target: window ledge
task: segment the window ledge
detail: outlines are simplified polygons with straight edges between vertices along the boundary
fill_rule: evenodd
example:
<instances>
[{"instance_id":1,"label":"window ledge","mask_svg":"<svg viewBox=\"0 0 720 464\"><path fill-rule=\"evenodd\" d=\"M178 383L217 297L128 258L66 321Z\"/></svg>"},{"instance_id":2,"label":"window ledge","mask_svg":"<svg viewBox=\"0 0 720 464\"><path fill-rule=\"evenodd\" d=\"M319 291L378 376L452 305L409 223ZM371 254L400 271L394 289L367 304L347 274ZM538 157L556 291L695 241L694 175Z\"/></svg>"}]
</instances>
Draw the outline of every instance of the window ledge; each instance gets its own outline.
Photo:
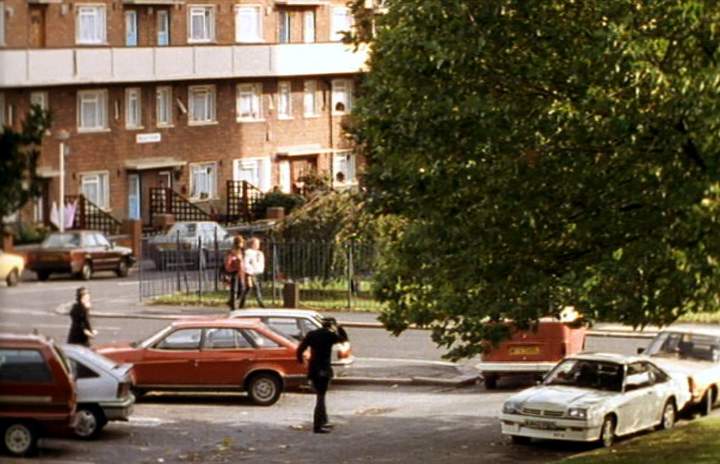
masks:
<instances>
[{"instance_id":1,"label":"window ledge","mask_svg":"<svg viewBox=\"0 0 720 464\"><path fill-rule=\"evenodd\" d=\"M143 130L146 128L143 126L126 126L126 130L129 131L138 131Z\"/></svg>"},{"instance_id":2,"label":"window ledge","mask_svg":"<svg viewBox=\"0 0 720 464\"><path fill-rule=\"evenodd\" d=\"M98 47L105 46L109 46L109 42L106 41L102 42L80 42L76 41L76 46L93 46Z\"/></svg>"},{"instance_id":3,"label":"window ledge","mask_svg":"<svg viewBox=\"0 0 720 464\"><path fill-rule=\"evenodd\" d=\"M217 121L189 121L188 124L190 126L208 126L217 125L220 123Z\"/></svg>"},{"instance_id":4,"label":"window ledge","mask_svg":"<svg viewBox=\"0 0 720 464\"><path fill-rule=\"evenodd\" d=\"M156 127L158 129L166 129L175 128L175 125L173 124L157 124Z\"/></svg>"},{"instance_id":5,"label":"window ledge","mask_svg":"<svg viewBox=\"0 0 720 464\"><path fill-rule=\"evenodd\" d=\"M263 39L257 38L258 39L248 40L238 40L236 39L235 43L243 45L244 44L263 44L267 42Z\"/></svg>"},{"instance_id":6,"label":"window ledge","mask_svg":"<svg viewBox=\"0 0 720 464\"><path fill-rule=\"evenodd\" d=\"M214 39L199 39L195 40L191 39L188 39L187 42L189 44L216 44L216 40Z\"/></svg>"},{"instance_id":7,"label":"window ledge","mask_svg":"<svg viewBox=\"0 0 720 464\"><path fill-rule=\"evenodd\" d=\"M78 128L78 133L86 134L99 133L107 133L111 132L111 128L96 128L98 129L92 128Z\"/></svg>"},{"instance_id":8,"label":"window ledge","mask_svg":"<svg viewBox=\"0 0 720 464\"><path fill-rule=\"evenodd\" d=\"M266 119L252 119L242 118L238 118L237 121L239 123L262 123L266 122Z\"/></svg>"},{"instance_id":9,"label":"window ledge","mask_svg":"<svg viewBox=\"0 0 720 464\"><path fill-rule=\"evenodd\" d=\"M198 198L193 198L191 197L187 199L192 203L196 203L212 201L217 199L217 198L213 196L214 197Z\"/></svg>"},{"instance_id":10,"label":"window ledge","mask_svg":"<svg viewBox=\"0 0 720 464\"><path fill-rule=\"evenodd\" d=\"M306 119L316 119L321 117L321 115L317 113L314 113L310 114L305 114L302 116Z\"/></svg>"},{"instance_id":11,"label":"window ledge","mask_svg":"<svg viewBox=\"0 0 720 464\"><path fill-rule=\"evenodd\" d=\"M295 118L291 116L278 116L277 120L294 120Z\"/></svg>"}]
</instances>

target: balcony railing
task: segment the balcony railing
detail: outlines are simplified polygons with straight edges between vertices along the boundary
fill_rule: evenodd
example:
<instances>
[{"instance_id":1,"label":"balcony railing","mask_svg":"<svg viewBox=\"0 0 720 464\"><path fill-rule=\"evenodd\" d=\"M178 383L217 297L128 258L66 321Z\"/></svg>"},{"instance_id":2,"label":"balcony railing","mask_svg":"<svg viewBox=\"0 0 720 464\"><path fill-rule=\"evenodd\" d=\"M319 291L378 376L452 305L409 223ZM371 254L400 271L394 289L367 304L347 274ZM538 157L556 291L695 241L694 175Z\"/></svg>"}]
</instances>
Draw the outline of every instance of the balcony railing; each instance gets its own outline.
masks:
<instances>
[{"instance_id":1,"label":"balcony railing","mask_svg":"<svg viewBox=\"0 0 720 464\"><path fill-rule=\"evenodd\" d=\"M22 49L0 50L0 88L44 86L51 85L115 83L185 80L216 79L239 77L284 77L310 75L327 75L357 73L363 70L367 55L364 49L356 51L350 46L340 43L317 43L313 44L223 45L169 47L154 47L43 49Z\"/></svg>"}]
</instances>

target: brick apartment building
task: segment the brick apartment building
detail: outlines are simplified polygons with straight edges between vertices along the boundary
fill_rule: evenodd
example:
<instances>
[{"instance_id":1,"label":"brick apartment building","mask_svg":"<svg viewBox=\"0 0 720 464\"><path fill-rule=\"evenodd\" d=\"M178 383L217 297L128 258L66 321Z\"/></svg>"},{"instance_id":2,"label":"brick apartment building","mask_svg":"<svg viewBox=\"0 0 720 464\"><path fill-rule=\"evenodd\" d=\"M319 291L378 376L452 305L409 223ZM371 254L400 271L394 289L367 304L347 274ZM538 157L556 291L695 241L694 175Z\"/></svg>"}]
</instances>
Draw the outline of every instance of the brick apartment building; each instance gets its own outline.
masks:
<instances>
[{"instance_id":1,"label":"brick apartment building","mask_svg":"<svg viewBox=\"0 0 720 464\"><path fill-rule=\"evenodd\" d=\"M340 186L355 183L357 162L342 133L342 119L351 111L357 75L364 65L366 54L341 43L342 32L352 27L352 16L342 0L51 0L0 0L0 125L19 126L33 103L51 111L54 125L44 141L37 173L43 178L43 195L24 213L25 219L48 223L52 203L59 199L60 134L67 133L64 170L65 196L80 194L120 221L128 218L150 223L150 189L165 186L206 211L224 211L228 194L227 180L245 181L265 192L276 188L288 193L299 189L298 179L311 172L326 173Z\"/></svg>"}]
</instances>

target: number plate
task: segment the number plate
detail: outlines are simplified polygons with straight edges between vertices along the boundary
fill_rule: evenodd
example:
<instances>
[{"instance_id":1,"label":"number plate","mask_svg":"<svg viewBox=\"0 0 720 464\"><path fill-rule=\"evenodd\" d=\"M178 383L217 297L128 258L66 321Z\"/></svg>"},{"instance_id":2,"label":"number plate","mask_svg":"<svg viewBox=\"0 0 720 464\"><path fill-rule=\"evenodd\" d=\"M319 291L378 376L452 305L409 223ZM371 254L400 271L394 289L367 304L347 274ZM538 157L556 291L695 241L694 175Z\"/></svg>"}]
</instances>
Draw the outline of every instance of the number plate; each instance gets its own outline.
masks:
<instances>
[{"instance_id":1,"label":"number plate","mask_svg":"<svg viewBox=\"0 0 720 464\"><path fill-rule=\"evenodd\" d=\"M533 421L526 421L525 424L526 427L531 428L543 430L546 430L557 429L557 426L553 423L549 422Z\"/></svg>"},{"instance_id":2,"label":"number plate","mask_svg":"<svg viewBox=\"0 0 720 464\"><path fill-rule=\"evenodd\" d=\"M521 346L519 347L510 347L509 352L510 355L535 355L540 354L540 346Z\"/></svg>"}]
</instances>

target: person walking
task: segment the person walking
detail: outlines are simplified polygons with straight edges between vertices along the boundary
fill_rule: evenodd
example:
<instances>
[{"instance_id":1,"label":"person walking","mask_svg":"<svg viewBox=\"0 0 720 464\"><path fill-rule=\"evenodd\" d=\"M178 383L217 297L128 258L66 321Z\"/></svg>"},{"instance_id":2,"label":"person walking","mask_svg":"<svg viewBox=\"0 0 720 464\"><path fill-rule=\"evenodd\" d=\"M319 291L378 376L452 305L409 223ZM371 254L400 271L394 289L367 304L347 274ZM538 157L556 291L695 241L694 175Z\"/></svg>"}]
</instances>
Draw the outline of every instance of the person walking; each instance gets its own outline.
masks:
<instances>
[{"instance_id":1,"label":"person walking","mask_svg":"<svg viewBox=\"0 0 720 464\"><path fill-rule=\"evenodd\" d=\"M313 433L328 433L331 426L328 421L325 398L333 375L331 363L332 348L334 344L346 342L348 338L346 331L337 322L334 318L323 318L322 327L309 332L304 338L298 347L296 353L297 361L302 364L304 360L303 355L307 348L311 349L308 371L308 376L316 393L316 403L313 418Z\"/></svg>"},{"instance_id":2,"label":"person walking","mask_svg":"<svg viewBox=\"0 0 720 464\"><path fill-rule=\"evenodd\" d=\"M245 282L246 278L243 260L243 251L245 243L243 237L238 235L233 240L233 245L227 254L225 259L224 266L225 271L230 277L230 293L228 303L231 311L244 307L245 292Z\"/></svg>"},{"instance_id":3,"label":"person walking","mask_svg":"<svg viewBox=\"0 0 720 464\"><path fill-rule=\"evenodd\" d=\"M81 287L76 290L76 301L72 307L70 313L71 321L71 325L66 343L73 344L77 344L90 347L90 340L96 336L97 332L93 330L89 318L89 313L91 306L90 294L86 287Z\"/></svg>"},{"instance_id":4,"label":"person walking","mask_svg":"<svg viewBox=\"0 0 720 464\"><path fill-rule=\"evenodd\" d=\"M249 293L251 289L254 289L256 301L259 307L265 308L262 298L261 280L265 267L265 259L264 254L260 249L260 240L254 237L249 240L249 247L245 251L244 262L247 279L247 285L245 289L245 296Z\"/></svg>"}]
</instances>

